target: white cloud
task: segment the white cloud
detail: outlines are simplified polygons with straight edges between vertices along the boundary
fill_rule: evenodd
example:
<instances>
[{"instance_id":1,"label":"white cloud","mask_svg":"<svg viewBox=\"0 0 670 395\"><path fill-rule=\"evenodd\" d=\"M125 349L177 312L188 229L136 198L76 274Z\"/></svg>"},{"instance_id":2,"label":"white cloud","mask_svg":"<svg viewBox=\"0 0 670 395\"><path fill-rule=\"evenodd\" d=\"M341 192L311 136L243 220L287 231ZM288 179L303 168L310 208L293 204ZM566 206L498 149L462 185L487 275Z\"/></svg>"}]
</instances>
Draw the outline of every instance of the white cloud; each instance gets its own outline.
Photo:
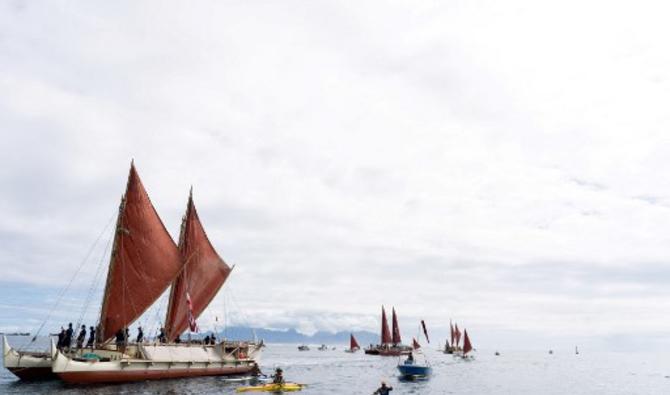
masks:
<instances>
[{"instance_id":1,"label":"white cloud","mask_svg":"<svg viewBox=\"0 0 670 395\"><path fill-rule=\"evenodd\" d=\"M336 329L356 325L374 330L379 304L395 305L410 319L425 317L440 327L452 315L481 328L548 331L572 320L562 332L601 333L669 328L670 321L646 312L645 306L662 301L669 278L663 268L670 249L665 230L670 220L666 143L669 58L665 43L664 3L646 2L632 6L593 1L556 3L521 1L377 4L212 2L186 7L176 3L90 3L86 5L6 3L0 11L0 110L3 142L0 151L2 273L4 282L64 284L118 204L130 158L136 159L140 174L168 228L176 234L189 186L193 183L199 211L212 240L226 260L238 265L230 280L251 320L266 326L293 322L306 329Z\"/></svg>"}]
</instances>

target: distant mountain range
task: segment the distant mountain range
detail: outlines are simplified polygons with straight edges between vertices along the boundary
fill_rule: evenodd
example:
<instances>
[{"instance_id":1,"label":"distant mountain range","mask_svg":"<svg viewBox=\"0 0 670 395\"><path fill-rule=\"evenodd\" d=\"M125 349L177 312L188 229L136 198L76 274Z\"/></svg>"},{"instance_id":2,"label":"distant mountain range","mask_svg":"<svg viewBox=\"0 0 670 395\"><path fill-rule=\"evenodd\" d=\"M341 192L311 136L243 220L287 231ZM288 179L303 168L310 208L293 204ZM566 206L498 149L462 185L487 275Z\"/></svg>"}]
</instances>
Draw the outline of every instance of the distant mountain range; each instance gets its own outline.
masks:
<instances>
[{"instance_id":1,"label":"distant mountain range","mask_svg":"<svg viewBox=\"0 0 670 395\"><path fill-rule=\"evenodd\" d=\"M254 330L258 339L262 339L268 343L294 343L317 344L348 344L351 332L339 332L335 333L322 331L319 331L312 335L305 335L292 328L287 330L277 330L261 328L253 328L236 326L230 327L218 334L219 338L226 338L232 340L243 340L253 338ZM364 347L369 344L375 344L379 342L379 336L374 333L366 331L354 331L353 333L360 345Z\"/></svg>"}]
</instances>

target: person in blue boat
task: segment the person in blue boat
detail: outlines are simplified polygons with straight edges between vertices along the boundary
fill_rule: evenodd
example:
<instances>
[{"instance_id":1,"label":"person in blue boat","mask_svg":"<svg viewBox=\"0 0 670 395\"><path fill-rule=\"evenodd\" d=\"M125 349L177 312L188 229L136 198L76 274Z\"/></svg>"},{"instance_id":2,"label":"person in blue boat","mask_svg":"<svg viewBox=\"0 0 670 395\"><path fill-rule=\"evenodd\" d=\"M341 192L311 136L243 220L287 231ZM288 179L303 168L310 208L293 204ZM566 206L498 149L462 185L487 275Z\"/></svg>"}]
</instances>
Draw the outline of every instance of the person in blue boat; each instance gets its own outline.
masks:
<instances>
[{"instance_id":1,"label":"person in blue boat","mask_svg":"<svg viewBox=\"0 0 670 395\"><path fill-rule=\"evenodd\" d=\"M382 380L380 388L379 388L372 394L375 395L389 395L390 391L394 390L393 389L392 387L387 386L385 382L383 381Z\"/></svg>"},{"instance_id":2,"label":"person in blue boat","mask_svg":"<svg viewBox=\"0 0 670 395\"><path fill-rule=\"evenodd\" d=\"M405 364L410 365L414 363L414 358L412 352L410 352L405 362Z\"/></svg>"}]
</instances>

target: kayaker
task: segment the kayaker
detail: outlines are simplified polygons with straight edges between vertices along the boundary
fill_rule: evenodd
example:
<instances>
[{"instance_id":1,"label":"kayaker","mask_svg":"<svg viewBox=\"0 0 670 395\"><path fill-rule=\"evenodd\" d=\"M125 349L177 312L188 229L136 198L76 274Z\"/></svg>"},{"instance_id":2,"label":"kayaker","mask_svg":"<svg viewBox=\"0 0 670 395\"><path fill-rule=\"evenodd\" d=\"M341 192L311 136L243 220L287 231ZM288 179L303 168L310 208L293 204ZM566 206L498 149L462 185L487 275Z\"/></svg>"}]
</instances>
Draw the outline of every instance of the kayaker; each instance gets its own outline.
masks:
<instances>
[{"instance_id":1,"label":"kayaker","mask_svg":"<svg viewBox=\"0 0 670 395\"><path fill-rule=\"evenodd\" d=\"M375 395L389 395L390 391L394 390L393 389L392 387L387 386L385 382L383 381L382 380L380 388L379 388L372 394Z\"/></svg>"},{"instance_id":2,"label":"kayaker","mask_svg":"<svg viewBox=\"0 0 670 395\"><path fill-rule=\"evenodd\" d=\"M273 384L284 384L285 382L283 376L283 372L281 368L276 368L275 373L275 375L273 375Z\"/></svg>"}]
</instances>

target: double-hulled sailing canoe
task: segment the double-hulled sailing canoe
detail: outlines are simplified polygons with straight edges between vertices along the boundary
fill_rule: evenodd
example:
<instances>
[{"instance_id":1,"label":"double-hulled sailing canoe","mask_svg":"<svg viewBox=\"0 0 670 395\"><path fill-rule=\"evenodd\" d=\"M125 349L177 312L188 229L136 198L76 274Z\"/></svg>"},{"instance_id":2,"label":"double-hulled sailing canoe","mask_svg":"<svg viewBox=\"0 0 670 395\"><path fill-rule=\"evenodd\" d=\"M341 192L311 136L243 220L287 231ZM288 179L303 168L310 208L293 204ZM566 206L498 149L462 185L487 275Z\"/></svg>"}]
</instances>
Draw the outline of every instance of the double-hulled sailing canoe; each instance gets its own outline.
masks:
<instances>
[{"instance_id":1,"label":"double-hulled sailing canoe","mask_svg":"<svg viewBox=\"0 0 670 395\"><path fill-rule=\"evenodd\" d=\"M121 200L97 333L94 349L78 350L64 353L53 346L49 354L39 354L15 351L3 340L3 358L5 366L20 378L54 374L69 383L96 383L213 375L243 374L256 371L262 345L254 342L225 342L215 345L199 345L184 343L170 343L186 330L197 331L196 321L223 285L232 270L220 257L208 239L197 213L191 192L182 224L178 246L174 243L153 206L132 162L126 189ZM112 344L112 339L139 318L171 285L170 299L165 323L167 344ZM93 354L96 358L83 358L82 352Z\"/></svg>"},{"instance_id":2,"label":"double-hulled sailing canoe","mask_svg":"<svg viewBox=\"0 0 670 395\"><path fill-rule=\"evenodd\" d=\"M102 360L84 360L53 350L53 370L62 380L72 383L112 382L214 375L245 374L257 369L257 360L262 346L253 342L226 342L216 345L195 345L173 342L186 330L197 331L196 320L209 304L227 279L232 269L220 257L210 242L199 219L191 192L181 227L178 247L173 241L152 205L132 163L126 191L122 199L97 334L99 343L94 352L103 356ZM136 344L118 348L110 343L113 337L137 319L171 284L171 290L165 325L165 332L168 344Z\"/></svg>"}]
</instances>

